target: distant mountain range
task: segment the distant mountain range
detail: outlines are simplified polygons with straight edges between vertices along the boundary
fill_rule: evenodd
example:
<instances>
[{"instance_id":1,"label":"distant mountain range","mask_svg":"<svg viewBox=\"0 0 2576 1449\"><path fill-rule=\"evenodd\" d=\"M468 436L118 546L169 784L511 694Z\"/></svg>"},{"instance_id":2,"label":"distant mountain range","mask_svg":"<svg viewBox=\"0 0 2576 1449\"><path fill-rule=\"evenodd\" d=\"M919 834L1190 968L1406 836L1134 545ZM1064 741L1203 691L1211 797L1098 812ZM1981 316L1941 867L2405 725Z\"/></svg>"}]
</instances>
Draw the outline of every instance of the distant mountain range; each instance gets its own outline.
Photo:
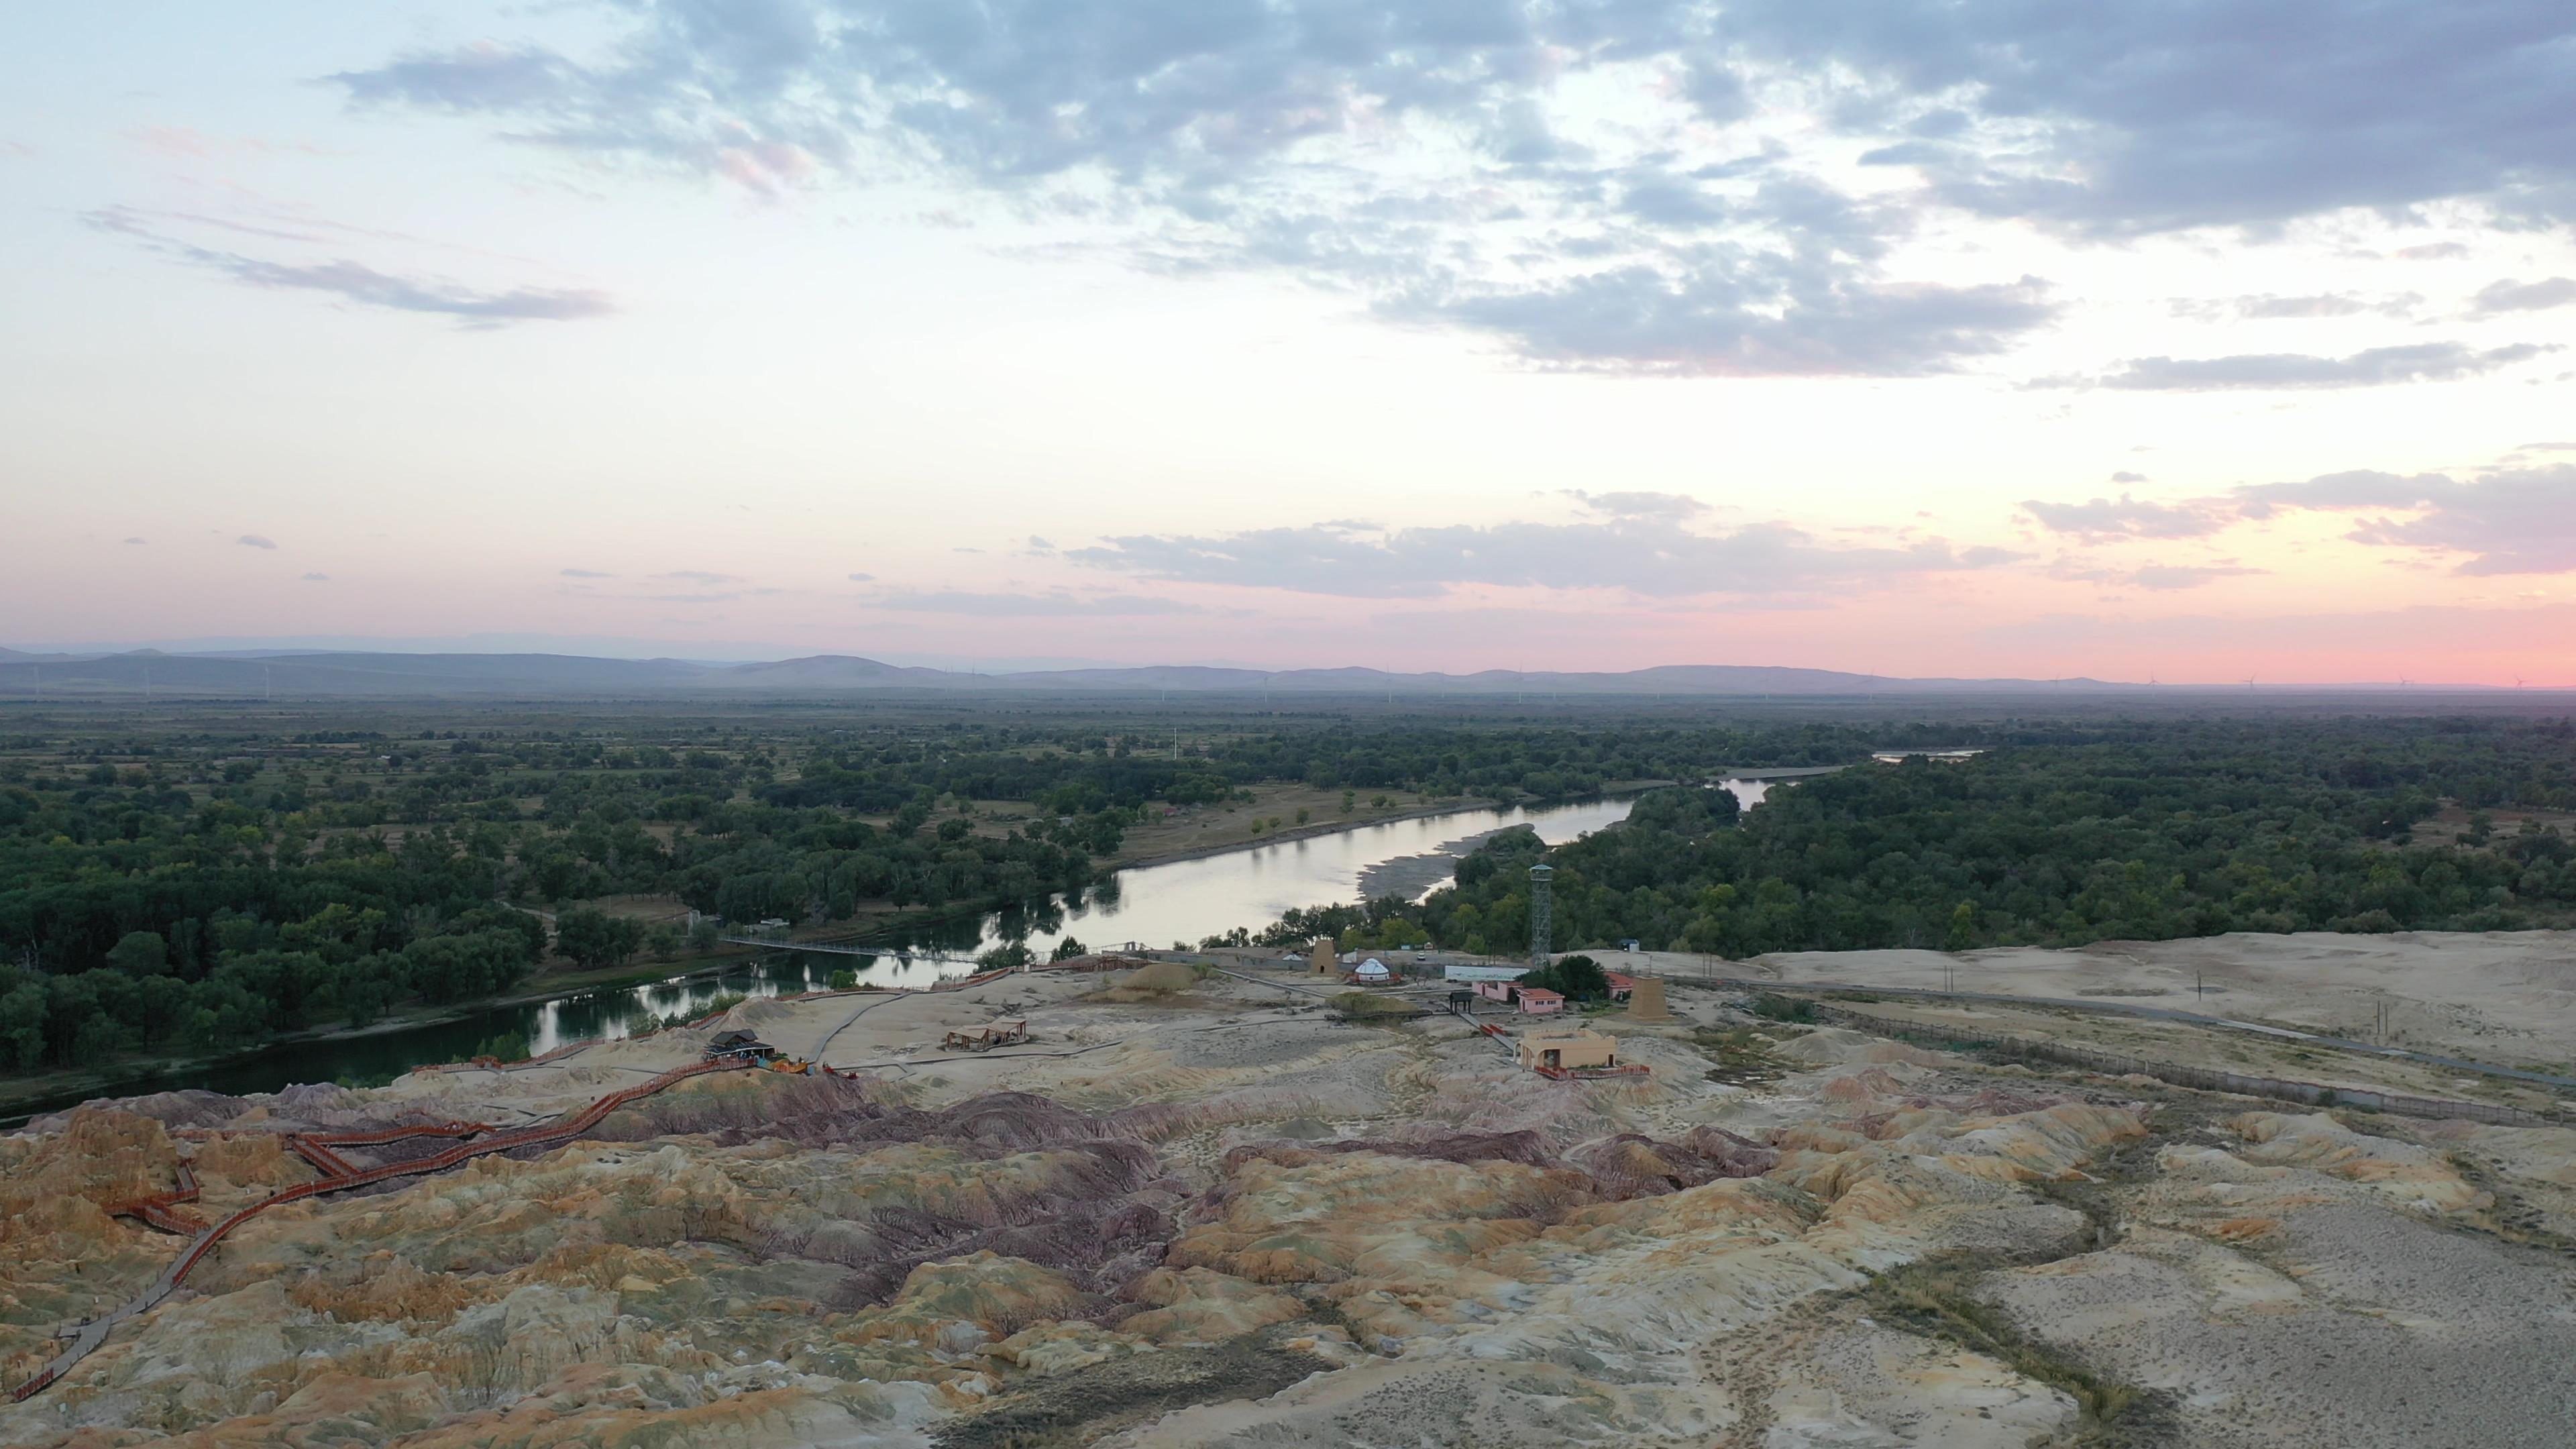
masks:
<instances>
[{"instance_id":1,"label":"distant mountain range","mask_svg":"<svg viewBox=\"0 0 2576 1449\"><path fill-rule=\"evenodd\" d=\"M1324 696L1840 696L2091 692L2140 695L2156 687L2083 678L2056 680L1881 677L1826 670L1762 666L1686 665L1617 672L1394 673L1362 668L1268 671L1200 666L1154 666L985 673L899 666L857 656L825 655L741 664L530 653L417 653L334 651L125 652L36 654L0 648L0 698L144 693L199 697L458 696L531 698L709 694L762 695L875 692L1042 692L1140 695L1170 693ZM2285 690L2387 686L2280 686Z\"/></svg>"}]
</instances>

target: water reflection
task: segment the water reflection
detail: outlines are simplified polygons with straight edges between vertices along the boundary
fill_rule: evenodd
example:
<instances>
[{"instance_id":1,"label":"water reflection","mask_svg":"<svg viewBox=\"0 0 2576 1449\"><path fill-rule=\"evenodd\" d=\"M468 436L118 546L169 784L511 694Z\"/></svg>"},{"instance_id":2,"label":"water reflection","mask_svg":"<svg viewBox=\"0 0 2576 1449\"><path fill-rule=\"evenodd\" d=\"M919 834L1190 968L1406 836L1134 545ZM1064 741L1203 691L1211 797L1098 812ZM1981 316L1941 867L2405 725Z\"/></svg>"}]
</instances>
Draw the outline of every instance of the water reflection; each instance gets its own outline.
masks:
<instances>
[{"instance_id":1,"label":"water reflection","mask_svg":"<svg viewBox=\"0 0 2576 1449\"><path fill-rule=\"evenodd\" d=\"M974 969L962 959L1016 940L1044 955L1069 934L1095 949L1135 941L1158 947L1268 923L1291 908L1357 900L1365 871L1396 858L1463 853L1492 831L1526 823L1553 845L1626 818L1633 800L1620 797L1541 807L1474 810L1360 826L1346 831L1119 871L1083 893L922 932L903 949L859 954L779 950L711 972L473 1012L457 1020L328 1041L284 1044L224 1063L164 1075L153 1088L200 1087L235 1093L273 1091L290 1083L342 1079L379 1080L423 1064L464 1060L493 1039L519 1034L535 1053L583 1039L628 1037L665 1019L701 1016L723 994L763 998L825 989L835 971L849 970L864 985L916 988ZM1723 783L1747 808L1760 802L1776 782L1732 780Z\"/></svg>"},{"instance_id":2,"label":"water reflection","mask_svg":"<svg viewBox=\"0 0 2576 1449\"><path fill-rule=\"evenodd\" d=\"M1477 810L1391 821L1204 857L1125 869L1078 897L1056 896L1039 909L1002 912L930 943L971 955L1018 940L1043 955L1069 934L1094 949L1133 941L1159 949L1244 927L1259 929L1292 908L1358 900L1364 872L1391 859L1435 853L1511 825L1530 824L1549 844L1560 844L1625 818L1634 800L1620 797L1549 806Z\"/></svg>"}]
</instances>

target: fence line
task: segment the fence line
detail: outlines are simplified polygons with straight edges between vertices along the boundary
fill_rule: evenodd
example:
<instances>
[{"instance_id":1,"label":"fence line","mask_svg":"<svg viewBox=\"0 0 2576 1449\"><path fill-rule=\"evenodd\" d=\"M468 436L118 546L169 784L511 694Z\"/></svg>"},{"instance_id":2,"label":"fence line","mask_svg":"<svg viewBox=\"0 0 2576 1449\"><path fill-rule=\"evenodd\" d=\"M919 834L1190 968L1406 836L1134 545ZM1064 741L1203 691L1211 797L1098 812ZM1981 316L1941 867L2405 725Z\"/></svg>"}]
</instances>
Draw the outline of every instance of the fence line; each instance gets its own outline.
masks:
<instances>
[{"instance_id":1,"label":"fence line","mask_svg":"<svg viewBox=\"0 0 2576 1449\"><path fill-rule=\"evenodd\" d=\"M2075 1066L2112 1075L2142 1075L2174 1085L2328 1107L2341 1106L2382 1113L2432 1119L2464 1119L2504 1125L2566 1127L2567 1122L2500 1105L2414 1097L2359 1088L2248 1075L2217 1069L2154 1061L2050 1040L1881 1017L1822 1002L1813 1002L1814 1013L1820 1019L1877 1035L1943 1046L1974 1045L2006 1056Z\"/></svg>"}]
</instances>

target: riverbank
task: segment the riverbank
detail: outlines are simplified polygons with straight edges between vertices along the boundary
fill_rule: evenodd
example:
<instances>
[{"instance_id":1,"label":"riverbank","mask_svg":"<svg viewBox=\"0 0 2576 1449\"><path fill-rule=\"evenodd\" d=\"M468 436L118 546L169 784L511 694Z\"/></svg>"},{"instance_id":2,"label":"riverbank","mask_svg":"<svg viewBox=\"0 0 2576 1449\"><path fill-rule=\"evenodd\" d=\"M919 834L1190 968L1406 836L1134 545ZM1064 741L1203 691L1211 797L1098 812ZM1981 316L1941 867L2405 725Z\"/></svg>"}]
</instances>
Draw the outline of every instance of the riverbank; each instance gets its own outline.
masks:
<instances>
[{"instance_id":1,"label":"riverbank","mask_svg":"<svg viewBox=\"0 0 2576 1449\"><path fill-rule=\"evenodd\" d=\"M621 1034L641 1018L684 1012L723 990L761 996L818 986L836 963L870 970L864 958L831 963L791 947L735 947L661 963L544 973L499 998L400 1011L366 1026L301 1030L247 1051L131 1060L103 1070L46 1073L0 1082L0 1121L90 1098L188 1087L270 1091L283 1082L375 1077L425 1062L463 1059L483 1040L518 1033L537 1049L570 1036ZM1062 934L1077 934L1096 946L1143 938L1157 945L1265 923L1285 908L1352 899L1375 856L1484 835L1513 822L1496 817L1533 813L1575 831L1624 812L1624 804L1600 799L1516 807L1448 800L1357 823L1331 822L1206 848L1165 852L1150 862L1103 869L1099 885L1121 876L1121 889L1081 893L1061 913L997 914L983 906L935 911L869 912L816 932L838 946L864 939L944 947L969 956L1026 930L1028 944L1043 956ZM891 983L946 969L923 963L915 970L879 963L869 979ZM1624 780L1618 800L1661 782ZM1460 816L1455 832L1424 822Z\"/></svg>"},{"instance_id":2,"label":"riverbank","mask_svg":"<svg viewBox=\"0 0 2576 1449\"><path fill-rule=\"evenodd\" d=\"M1270 845L1455 814L1512 808L1541 809L1597 798L1618 798L1674 785L1670 779L1607 782L1599 791L1576 796L1506 802L1485 797L1461 796L1428 803L1410 809L1372 815L1362 820L1342 817L1301 826L1288 826L1262 836L1204 846L1115 859L1109 868L1115 871L1208 858Z\"/></svg>"}]
</instances>

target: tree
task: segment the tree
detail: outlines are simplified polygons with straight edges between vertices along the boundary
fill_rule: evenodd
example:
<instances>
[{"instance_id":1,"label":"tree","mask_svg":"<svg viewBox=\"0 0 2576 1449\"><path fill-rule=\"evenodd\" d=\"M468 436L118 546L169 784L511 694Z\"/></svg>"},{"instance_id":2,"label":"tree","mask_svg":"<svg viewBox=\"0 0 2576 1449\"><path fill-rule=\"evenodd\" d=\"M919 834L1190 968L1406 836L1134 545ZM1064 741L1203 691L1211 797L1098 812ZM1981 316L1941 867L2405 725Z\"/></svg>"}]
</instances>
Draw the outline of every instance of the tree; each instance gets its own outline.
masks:
<instances>
[{"instance_id":1,"label":"tree","mask_svg":"<svg viewBox=\"0 0 2576 1449\"><path fill-rule=\"evenodd\" d=\"M1526 974L1519 980L1522 986L1556 990L1571 999L1588 1000L1606 997L1609 989L1606 973L1594 959L1585 955L1576 954L1563 957L1548 966Z\"/></svg>"},{"instance_id":2,"label":"tree","mask_svg":"<svg viewBox=\"0 0 2576 1449\"><path fill-rule=\"evenodd\" d=\"M1068 935L1061 939L1053 949L1048 958L1050 962L1059 962L1073 959L1089 954L1089 949L1075 937Z\"/></svg>"},{"instance_id":3,"label":"tree","mask_svg":"<svg viewBox=\"0 0 2576 1449\"><path fill-rule=\"evenodd\" d=\"M1951 914L1943 950L1950 952L1962 952L1974 949L1977 943L1975 924L1976 909L1973 902L1961 901Z\"/></svg>"},{"instance_id":4,"label":"tree","mask_svg":"<svg viewBox=\"0 0 2576 1449\"><path fill-rule=\"evenodd\" d=\"M135 979L164 975L170 970L166 940L156 932L136 931L125 934L107 954L107 963Z\"/></svg>"},{"instance_id":5,"label":"tree","mask_svg":"<svg viewBox=\"0 0 2576 1449\"><path fill-rule=\"evenodd\" d=\"M555 945L558 952L570 958L583 969L599 969L622 964L634 956L643 943L645 930L642 923L628 918L616 917L594 907L577 907L562 913L557 919Z\"/></svg>"}]
</instances>

